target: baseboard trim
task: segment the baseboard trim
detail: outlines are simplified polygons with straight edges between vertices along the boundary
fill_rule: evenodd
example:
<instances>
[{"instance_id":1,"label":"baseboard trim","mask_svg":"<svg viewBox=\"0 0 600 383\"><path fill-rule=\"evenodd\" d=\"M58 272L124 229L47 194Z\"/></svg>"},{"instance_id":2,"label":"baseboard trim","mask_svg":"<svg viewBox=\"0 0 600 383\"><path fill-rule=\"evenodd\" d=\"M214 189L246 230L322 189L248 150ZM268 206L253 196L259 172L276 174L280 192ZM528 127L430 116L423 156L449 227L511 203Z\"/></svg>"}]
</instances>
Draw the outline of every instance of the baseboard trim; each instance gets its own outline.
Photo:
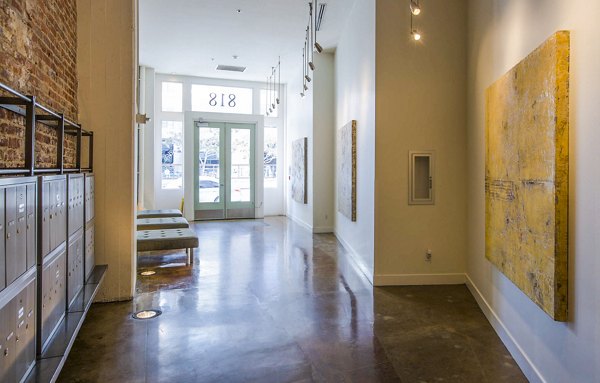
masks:
<instances>
[{"instance_id":1,"label":"baseboard trim","mask_svg":"<svg viewBox=\"0 0 600 383\"><path fill-rule=\"evenodd\" d=\"M307 223L291 215L287 215L287 218L294 222L295 223L301 226L305 229L310 231L311 232L313 231L313 227Z\"/></svg>"},{"instance_id":2,"label":"baseboard trim","mask_svg":"<svg viewBox=\"0 0 600 383\"><path fill-rule=\"evenodd\" d=\"M547 382L528 356L493 309L481 293L470 277L466 273L466 284L468 288L486 317L514 359L530 382L546 383Z\"/></svg>"},{"instance_id":3,"label":"baseboard trim","mask_svg":"<svg viewBox=\"0 0 600 383\"><path fill-rule=\"evenodd\" d=\"M374 286L392 286L415 285L451 285L466 284L465 274L461 273L449 273L445 274L379 274L374 276Z\"/></svg>"},{"instance_id":4,"label":"baseboard trim","mask_svg":"<svg viewBox=\"0 0 600 383\"><path fill-rule=\"evenodd\" d=\"M351 245L344 240L337 232L333 231L333 233L337 239L342 245L345 248L347 257L350 261L350 263L355 269L358 273L363 275L368 281L372 285L374 284L373 278L373 274L365 264L361 258Z\"/></svg>"},{"instance_id":5,"label":"baseboard trim","mask_svg":"<svg viewBox=\"0 0 600 383\"><path fill-rule=\"evenodd\" d=\"M313 229L313 233L321 234L328 233L333 233L334 231L335 230L331 227L314 227Z\"/></svg>"}]
</instances>

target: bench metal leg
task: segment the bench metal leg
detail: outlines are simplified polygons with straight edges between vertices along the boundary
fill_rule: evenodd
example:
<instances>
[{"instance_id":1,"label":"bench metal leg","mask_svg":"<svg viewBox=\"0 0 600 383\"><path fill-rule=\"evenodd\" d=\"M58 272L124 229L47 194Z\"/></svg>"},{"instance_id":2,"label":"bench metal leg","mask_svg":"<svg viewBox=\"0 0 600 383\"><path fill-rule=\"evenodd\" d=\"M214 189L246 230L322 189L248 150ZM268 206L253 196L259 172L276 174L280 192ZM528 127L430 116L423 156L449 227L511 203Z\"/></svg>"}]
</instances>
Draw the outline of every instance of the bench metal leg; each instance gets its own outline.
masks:
<instances>
[{"instance_id":1,"label":"bench metal leg","mask_svg":"<svg viewBox=\"0 0 600 383\"><path fill-rule=\"evenodd\" d=\"M192 265L194 260L193 258L194 252L193 253L193 248L187 248L186 251L186 255L187 253L188 260L187 264L190 265Z\"/></svg>"}]
</instances>

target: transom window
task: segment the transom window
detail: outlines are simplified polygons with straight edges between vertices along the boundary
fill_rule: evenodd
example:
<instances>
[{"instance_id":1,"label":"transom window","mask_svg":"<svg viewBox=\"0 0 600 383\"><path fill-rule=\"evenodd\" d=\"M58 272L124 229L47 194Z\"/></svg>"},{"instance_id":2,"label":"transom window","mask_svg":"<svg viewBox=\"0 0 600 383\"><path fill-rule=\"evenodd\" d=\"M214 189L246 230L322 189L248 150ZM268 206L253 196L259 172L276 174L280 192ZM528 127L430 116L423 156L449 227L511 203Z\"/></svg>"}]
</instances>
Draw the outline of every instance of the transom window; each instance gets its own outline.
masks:
<instances>
[{"instance_id":1,"label":"transom window","mask_svg":"<svg viewBox=\"0 0 600 383\"><path fill-rule=\"evenodd\" d=\"M228 87L193 84L191 87L191 105L193 111L226 113L245 114L253 114L253 90L250 88Z\"/></svg>"},{"instance_id":2,"label":"transom window","mask_svg":"<svg viewBox=\"0 0 600 383\"><path fill-rule=\"evenodd\" d=\"M183 84L176 82L162 82L162 112L182 112L182 108Z\"/></svg>"}]
</instances>

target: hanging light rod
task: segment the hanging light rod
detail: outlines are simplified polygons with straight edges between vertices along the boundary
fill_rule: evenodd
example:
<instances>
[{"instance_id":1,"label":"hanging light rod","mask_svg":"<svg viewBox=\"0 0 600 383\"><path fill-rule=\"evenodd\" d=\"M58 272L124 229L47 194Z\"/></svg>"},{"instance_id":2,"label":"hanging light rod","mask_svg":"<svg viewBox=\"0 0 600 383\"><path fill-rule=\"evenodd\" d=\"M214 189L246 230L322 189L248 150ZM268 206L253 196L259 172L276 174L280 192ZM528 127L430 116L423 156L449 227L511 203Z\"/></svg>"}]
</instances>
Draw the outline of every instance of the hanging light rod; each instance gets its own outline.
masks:
<instances>
[{"instance_id":1,"label":"hanging light rod","mask_svg":"<svg viewBox=\"0 0 600 383\"><path fill-rule=\"evenodd\" d=\"M277 69L278 77L278 86L276 102L278 106L280 104L281 86L281 64L280 55L278 58L278 71Z\"/></svg>"},{"instance_id":2,"label":"hanging light rod","mask_svg":"<svg viewBox=\"0 0 600 383\"><path fill-rule=\"evenodd\" d=\"M309 2L309 26L307 26L307 33L309 42L308 46L312 47L314 44L314 35L315 33L313 19L313 4ZM314 59L314 50L311 48L311 57L308 63L310 69L314 71L315 70Z\"/></svg>"},{"instance_id":3,"label":"hanging light rod","mask_svg":"<svg viewBox=\"0 0 600 383\"><path fill-rule=\"evenodd\" d=\"M316 23L317 27L314 33L314 46L316 50L320 53L324 52L323 51L323 47L317 42L317 38L316 31L320 29L322 18L322 12L318 12L321 13L321 14L320 18L316 20ZM314 5L316 9L320 10L318 6L318 0L314 0ZM310 8L311 10L311 14L312 12L312 2ZM324 12L324 7L323 10Z\"/></svg>"},{"instance_id":4,"label":"hanging light rod","mask_svg":"<svg viewBox=\"0 0 600 383\"><path fill-rule=\"evenodd\" d=\"M269 116L276 111L277 105L281 104L280 103L281 85L281 58L282 57L278 56L276 65L271 67L270 73L266 77L266 91L264 103L265 103L265 115Z\"/></svg>"}]
</instances>

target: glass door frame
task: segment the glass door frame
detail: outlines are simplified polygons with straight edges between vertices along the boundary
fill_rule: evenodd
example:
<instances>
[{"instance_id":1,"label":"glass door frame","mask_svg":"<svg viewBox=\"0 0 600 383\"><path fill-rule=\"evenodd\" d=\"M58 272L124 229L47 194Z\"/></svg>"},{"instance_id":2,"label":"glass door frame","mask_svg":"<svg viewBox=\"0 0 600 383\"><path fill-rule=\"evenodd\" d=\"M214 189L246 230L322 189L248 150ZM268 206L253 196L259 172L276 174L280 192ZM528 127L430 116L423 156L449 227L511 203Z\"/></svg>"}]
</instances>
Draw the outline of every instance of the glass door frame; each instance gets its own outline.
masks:
<instances>
[{"instance_id":1,"label":"glass door frame","mask_svg":"<svg viewBox=\"0 0 600 383\"><path fill-rule=\"evenodd\" d=\"M196 120L193 123L193 177L194 219L199 220L245 218L255 218L256 194L256 172L255 168L256 158L256 122L232 122ZM219 129L219 202L199 202L199 165L198 161L200 129L204 127ZM250 195L250 201L231 201L232 152L231 141L232 136L231 131L235 129L249 129L250 147L249 165Z\"/></svg>"}]
</instances>

